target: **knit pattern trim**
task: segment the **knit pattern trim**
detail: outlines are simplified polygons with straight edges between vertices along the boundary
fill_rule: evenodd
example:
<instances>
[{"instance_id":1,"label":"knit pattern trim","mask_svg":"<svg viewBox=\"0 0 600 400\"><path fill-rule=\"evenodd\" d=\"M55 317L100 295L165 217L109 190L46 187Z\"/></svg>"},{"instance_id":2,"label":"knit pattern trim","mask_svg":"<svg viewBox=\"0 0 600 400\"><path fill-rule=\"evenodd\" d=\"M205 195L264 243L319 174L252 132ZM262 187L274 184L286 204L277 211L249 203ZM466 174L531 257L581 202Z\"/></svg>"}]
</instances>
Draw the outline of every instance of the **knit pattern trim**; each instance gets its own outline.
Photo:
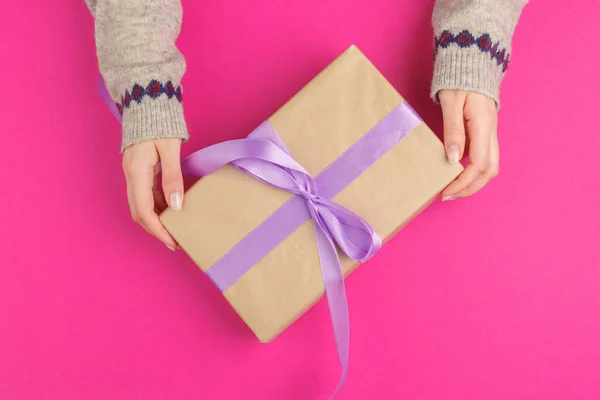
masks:
<instances>
[{"instance_id":1,"label":"knit pattern trim","mask_svg":"<svg viewBox=\"0 0 600 400\"><path fill-rule=\"evenodd\" d=\"M440 35L435 37L435 53L437 54L440 48L445 49L454 44L463 49L475 46L482 52L489 54L491 60L495 61L497 65L501 67L503 73L507 71L510 61L510 55L506 48L502 48L499 41L494 42L489 33L484 33L478 37L475 37L469 30L464 30L456 34L455 34L448 30L444 30Z\"/></svg>"},{"instance_id":2,"label":"knit pattern trim","mask_svg":"<svg viewBox=\"0 0 600 400\"><path fill-rule=\"evenodd\" d=\"M121 97L121 101L115 104L122 115L124 110L130 107L132 102L140 104L145 97L149 97L151 99L155 99L164 94L170 99L174 97L178 102L182 103L182 90L180 86L175 87L171 81L168 81L164 84L157 80L151 80L145 88L137 83L132 86L131 90L127 89Z\"/></svg>"}]
</instances>

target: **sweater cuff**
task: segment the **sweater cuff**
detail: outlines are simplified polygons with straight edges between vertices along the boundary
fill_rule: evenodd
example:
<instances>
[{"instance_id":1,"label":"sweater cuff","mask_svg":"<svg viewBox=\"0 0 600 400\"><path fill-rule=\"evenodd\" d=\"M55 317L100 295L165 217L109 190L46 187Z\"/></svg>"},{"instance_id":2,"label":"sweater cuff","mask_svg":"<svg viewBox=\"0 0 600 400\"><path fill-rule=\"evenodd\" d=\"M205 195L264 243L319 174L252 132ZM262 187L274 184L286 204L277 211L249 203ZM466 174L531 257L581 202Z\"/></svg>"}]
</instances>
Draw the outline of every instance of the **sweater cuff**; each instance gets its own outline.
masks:
<instances>
[{"instance_id":1,"label":"sweater cuff","mask_svg":"<svg viewBox=\"0 0 600 400\"><path fill-rule=\"evenodd\" d=\"M434 101L439 102L438 91L446 89L463 90L481 93L493 99L496 103L498 109L500 108L499 93L500 86L509 60L504 58L504 51L502 51L502 58L497 57L501 52L483 52L474 47L468 48L462 48L458 46L453 46L446 48L440 48L436 53L431 91L431 96Z\"/></svg>"},{"instance_id":2,"label":"sweater cuff","mask_svg":"<svg viewBox=\"0 0 600 400\"><path fill-rule=\"evenodd\" d=\"M165 95L154 98L146 96L138 102L133 101L126 107L119 107L123 114L122 125L122 140L121 151L134 144L147 140L167 138L178 138L186 141L189 137L184 115L182 103L179 100L180 96L170 98Z\"/></svg>"}]
</instances>

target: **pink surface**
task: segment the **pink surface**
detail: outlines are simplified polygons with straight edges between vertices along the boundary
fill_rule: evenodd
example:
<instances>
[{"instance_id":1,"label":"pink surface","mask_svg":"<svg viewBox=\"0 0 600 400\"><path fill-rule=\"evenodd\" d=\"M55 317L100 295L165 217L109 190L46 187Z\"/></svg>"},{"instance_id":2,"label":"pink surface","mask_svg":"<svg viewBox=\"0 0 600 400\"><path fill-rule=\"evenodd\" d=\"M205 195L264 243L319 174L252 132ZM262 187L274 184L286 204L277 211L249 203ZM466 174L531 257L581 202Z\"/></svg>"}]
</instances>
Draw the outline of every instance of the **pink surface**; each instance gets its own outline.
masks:
<instances>
[{"instance_id":1,"label":"pink surface","mask_svg":"<svg viewBox=\"0 0 600 400\"><path fill-rule=\"evenodd\" d=\"M0 399L162 399L325 399L333 391L339 372L326 304L322 302L270 345L260 345L204 275L181 252L174 255L130 221L119 155L119 126L94 92L97 74L92 21L82 1L42 2L3 0L4 16L0 25L1 116L0 277ZM514 41L514 56L504 87L500 125L502 173L489 187L471 199L433 205L347 281L351 318L350 374L338 399L541 399L600 399L600 216L598 94L600 4L593 0L575 2L532 2L525 10ZM354 3L340 0L276 1L195 1L187 0L180 46L187 57L186 110L193 138L184 148L185 154L217 141L244 136L353 42L358 45L436 131L441 128L440 110L427 99L432 59L430 18L432 2L377 0Z\"/></svg>"}]
</instances>

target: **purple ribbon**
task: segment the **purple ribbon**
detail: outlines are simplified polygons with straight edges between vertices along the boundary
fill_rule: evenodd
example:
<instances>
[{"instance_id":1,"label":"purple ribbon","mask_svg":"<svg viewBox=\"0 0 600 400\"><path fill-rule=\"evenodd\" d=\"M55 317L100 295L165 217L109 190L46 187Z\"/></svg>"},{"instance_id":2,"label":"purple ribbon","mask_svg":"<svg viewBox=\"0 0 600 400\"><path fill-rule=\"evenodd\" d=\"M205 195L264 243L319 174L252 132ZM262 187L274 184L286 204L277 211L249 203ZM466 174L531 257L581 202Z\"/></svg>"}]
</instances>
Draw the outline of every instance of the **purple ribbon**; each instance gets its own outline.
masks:
<instances>
[{"instance_id":1,"label":"purple ribbon","mask_svg":"<svg viewBox=\"0 0 600 400\"><path fill-rule=\"evenodd\" d=\"M207 273L220 290L224 291L306 221L312 219L316 237L322 275L342 370L342 374L334 395L341 389L347 375L349 340L349 319L343 274L336 247L356 261L365 262L381 248L381 239L368 223L352 212L333 202L332 198L368 168L423 121L407 103L403 102L315 178L293 159L283 142L268 121L264 122L245 139L227 141L199 150L182 160L182 171L187 175L198 177L204 176L227 164L231 164L254 178L279 189L296 194L237 244L224 256L208 269ZM104 82L100 77L98 84L100 95L115 117L121 122L121 115L106 89Z\"/></svg>"}]
</instances>

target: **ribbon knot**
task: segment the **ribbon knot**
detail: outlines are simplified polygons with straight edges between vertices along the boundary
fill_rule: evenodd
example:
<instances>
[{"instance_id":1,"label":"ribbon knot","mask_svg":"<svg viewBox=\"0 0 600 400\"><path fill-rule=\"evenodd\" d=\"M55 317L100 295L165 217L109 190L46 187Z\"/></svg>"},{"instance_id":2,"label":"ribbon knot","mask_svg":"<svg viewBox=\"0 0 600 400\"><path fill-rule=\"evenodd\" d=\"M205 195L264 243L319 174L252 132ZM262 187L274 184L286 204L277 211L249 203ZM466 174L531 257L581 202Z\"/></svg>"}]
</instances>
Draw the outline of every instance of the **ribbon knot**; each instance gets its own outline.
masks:
<instances>
[{"instance_id":1,"label":"ribbon knot","mask_svg":"<svg viewBox=\"0 0 600 400\"><path fill-rule=\"evenodd\" d=\"M314 202L316 201L321 197L318 195L316 181L313 186L308 187L304 186L300 181L295 180L298 186L299 191L297 194L301 196L308 202Z\"/></svg>"},{"instance_id":2,"label":"ribbon knot","mask_svg":"<svg viewBox=\"0 0 600 400\"><path fill-rule=\"evenodd\" d=\"M305 188L301 188L300 191L300 195L309 201L317 198L317 194L304 189Z\"/></svg>"}]
</instances>

